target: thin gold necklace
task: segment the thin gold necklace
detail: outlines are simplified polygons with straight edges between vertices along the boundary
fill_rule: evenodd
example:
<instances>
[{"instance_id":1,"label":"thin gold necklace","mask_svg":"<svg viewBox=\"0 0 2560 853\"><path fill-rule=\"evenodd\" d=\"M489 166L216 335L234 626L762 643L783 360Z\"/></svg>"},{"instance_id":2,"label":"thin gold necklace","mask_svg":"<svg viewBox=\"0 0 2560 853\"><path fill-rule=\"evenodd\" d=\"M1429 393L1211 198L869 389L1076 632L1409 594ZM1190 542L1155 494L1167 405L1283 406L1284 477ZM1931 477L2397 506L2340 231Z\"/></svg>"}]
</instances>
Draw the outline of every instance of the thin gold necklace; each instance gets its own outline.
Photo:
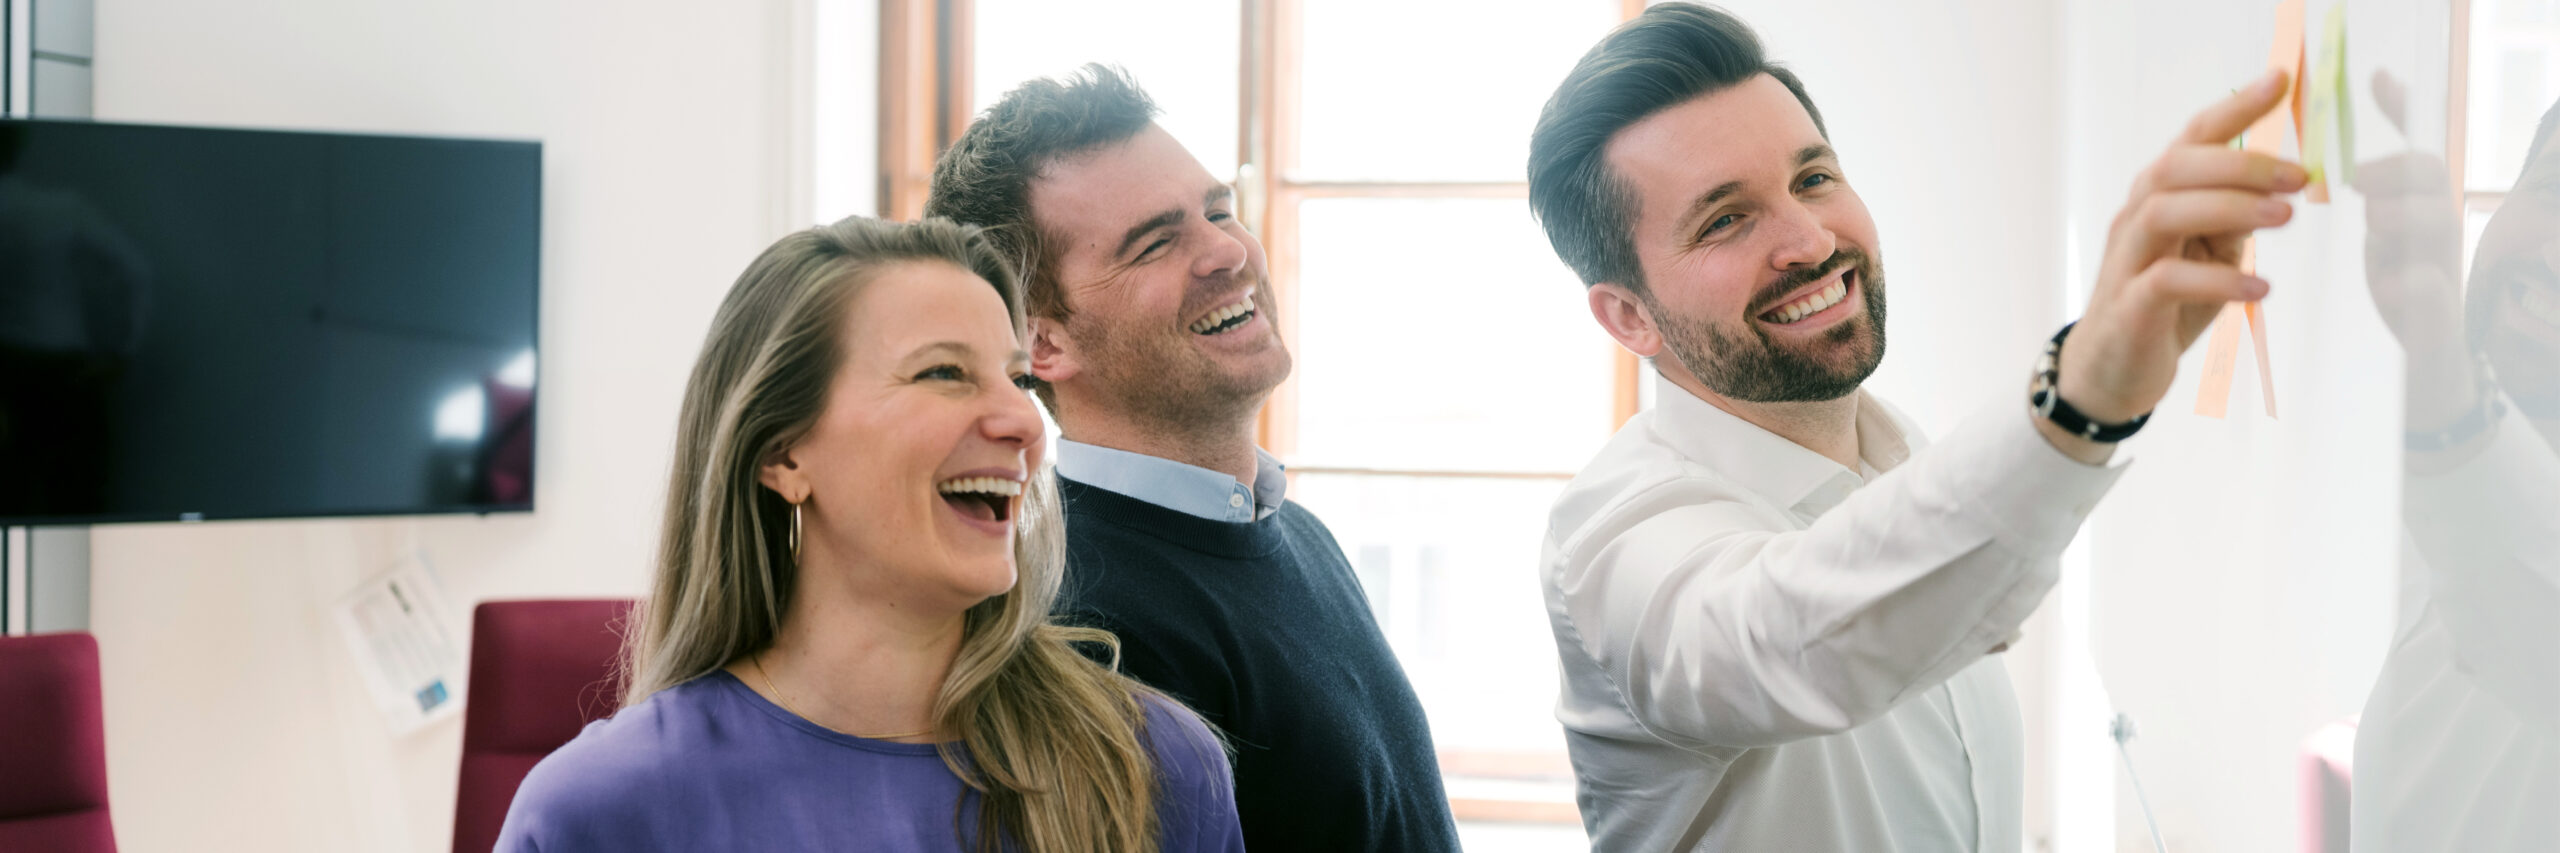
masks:
<instances>
[{"instance_id":1,"label":"thin gold necklace","mask_svg":"<svg viewBox=\"0 0 2560 853\"><path fill-rule=\"evenodd\" d=\"M751 663L783 709L788 712L803 719L809 719L793 708L775 684L761 663L762 652L751 657ZM869 734L852 733L854 737L877 740L891 740L922 736L932 733L935 729L929 728L925 730L905 733Z\"/></svg>"}]
</instances>

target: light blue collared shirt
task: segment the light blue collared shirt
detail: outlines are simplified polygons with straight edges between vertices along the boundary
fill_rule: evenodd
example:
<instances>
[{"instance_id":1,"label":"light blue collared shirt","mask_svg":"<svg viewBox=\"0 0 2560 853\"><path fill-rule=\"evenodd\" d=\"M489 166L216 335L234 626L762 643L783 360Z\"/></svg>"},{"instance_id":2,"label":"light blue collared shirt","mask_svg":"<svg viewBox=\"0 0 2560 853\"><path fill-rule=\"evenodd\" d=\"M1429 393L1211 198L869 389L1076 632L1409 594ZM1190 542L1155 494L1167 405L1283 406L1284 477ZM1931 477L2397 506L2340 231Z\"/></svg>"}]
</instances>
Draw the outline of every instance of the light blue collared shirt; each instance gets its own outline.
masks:
<instances>
[{"instance_id":1,"label":"light blue collared shirt","mask_svg":"<svg viewBox=\"0 0 2560 853\"><path fill-rule=\"evenodd\" d=\"M1285 499L1287 484L1283 465L1267 451L1256 448L1258 465L1254 483L1249 488L1229 474L1176 461L1059 438L1056 443L1056 475L1200 518L1237 523L1251 523L1277 512Z\"/></svg>"}]
</instances>

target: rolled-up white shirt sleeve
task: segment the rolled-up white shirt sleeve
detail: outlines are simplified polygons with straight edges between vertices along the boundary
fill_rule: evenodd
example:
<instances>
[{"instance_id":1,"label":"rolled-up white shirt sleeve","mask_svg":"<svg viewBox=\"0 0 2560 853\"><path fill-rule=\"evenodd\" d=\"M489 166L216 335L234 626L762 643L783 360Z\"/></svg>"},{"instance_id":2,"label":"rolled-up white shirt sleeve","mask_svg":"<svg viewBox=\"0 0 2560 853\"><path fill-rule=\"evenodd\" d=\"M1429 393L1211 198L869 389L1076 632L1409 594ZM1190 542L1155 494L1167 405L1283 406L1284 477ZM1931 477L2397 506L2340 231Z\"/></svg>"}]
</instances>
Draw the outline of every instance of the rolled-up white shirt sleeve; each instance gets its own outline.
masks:
<instances>
[{"instance_id":1,"label":"rolled-up white shirt sleeve","mask_svg":"<svg viewBox=\"0 0 2560 853\"><path fill-rule=\"evenodd\" d=\"M1576 640L1609 678L1640 726L1669 742L1705 747L1758 747L1844 731L1883 714L1915 691L1939 684L2009 640L2055 582L2059 554L2124 467L2090 466L2063 456L2011 405L1977 415L1904 464L1854 492L1808 526L1710 475L1673 477L1626 493L1560 545L1561 569L1552 576Z\"/></svg>"}]
</instances>

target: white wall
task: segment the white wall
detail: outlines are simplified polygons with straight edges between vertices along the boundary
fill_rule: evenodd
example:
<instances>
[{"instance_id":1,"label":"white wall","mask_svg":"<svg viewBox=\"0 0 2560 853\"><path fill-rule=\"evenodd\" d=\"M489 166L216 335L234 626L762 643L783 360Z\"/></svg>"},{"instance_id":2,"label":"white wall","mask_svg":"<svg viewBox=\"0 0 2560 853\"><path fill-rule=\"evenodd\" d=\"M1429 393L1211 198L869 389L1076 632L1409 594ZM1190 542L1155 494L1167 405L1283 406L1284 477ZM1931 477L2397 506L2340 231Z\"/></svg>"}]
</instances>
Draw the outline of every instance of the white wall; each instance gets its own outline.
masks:
<instances>
[{"instance_id":1,"label":"white wall","mask_svg":"<svg viewBox=\"0 0 2560 853\"><path fill-rule=\"evenodd\" d=\"M118 0L97 5L96 113L105 120L541 139L545 146L539 511L524 516L99 527L94 534L92 625L103 651L112 804L122 848L134 851L436 851L448 848L460 733L458 719L397 739L385 732L329 619L328 607L357 582L413 548L426 552L461 611L449 629L467 636L468 604L485 598L637 594L647 574L682 382L718 299L755 251L808 218L807 163L819 154L789 141L807 117L806 0L694 3L659 0L230 0ZM869 0L825 0L858 21L871 17ZM863 128L870 122L868 77L853 87Z\"/></svg>"}]
</instances>

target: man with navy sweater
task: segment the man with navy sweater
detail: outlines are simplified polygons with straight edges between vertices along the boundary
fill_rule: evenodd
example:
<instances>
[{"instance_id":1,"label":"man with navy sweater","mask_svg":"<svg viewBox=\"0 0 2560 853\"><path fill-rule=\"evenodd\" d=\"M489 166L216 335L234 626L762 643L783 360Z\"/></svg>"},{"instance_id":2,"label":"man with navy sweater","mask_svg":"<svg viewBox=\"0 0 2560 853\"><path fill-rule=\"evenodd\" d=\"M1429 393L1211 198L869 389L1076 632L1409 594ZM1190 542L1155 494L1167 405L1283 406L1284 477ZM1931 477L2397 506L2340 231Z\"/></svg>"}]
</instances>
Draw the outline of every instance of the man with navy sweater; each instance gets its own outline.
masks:
<instances>
[{"instance_id":1,"label":"man with navy sweater","mask_svg":"<svg viewBox=\"0 0 2560 853\"><path fill-rule=\"evenodd\" d=\"M1055 459L1068 518L1069 566L1061 617L1118 634L1122 671L1189 704L1226 735L1235 752L1236 799L1247 847L1256 851L1438 851L1458 847L1424 711L1372 617L1355 575L1326 526L1286 498L1282 466L1254 443L1257 411L1292 366L1272 316L1262 247L1238 220L1236 195L1153 120L1157 108L1136 84L1116 69L1089 65L1070 79L1025 82L977 119L937 164L925 213L981 226L1025 266L1033 375L1061 430Z\"/></svg>"}]
</instances>

